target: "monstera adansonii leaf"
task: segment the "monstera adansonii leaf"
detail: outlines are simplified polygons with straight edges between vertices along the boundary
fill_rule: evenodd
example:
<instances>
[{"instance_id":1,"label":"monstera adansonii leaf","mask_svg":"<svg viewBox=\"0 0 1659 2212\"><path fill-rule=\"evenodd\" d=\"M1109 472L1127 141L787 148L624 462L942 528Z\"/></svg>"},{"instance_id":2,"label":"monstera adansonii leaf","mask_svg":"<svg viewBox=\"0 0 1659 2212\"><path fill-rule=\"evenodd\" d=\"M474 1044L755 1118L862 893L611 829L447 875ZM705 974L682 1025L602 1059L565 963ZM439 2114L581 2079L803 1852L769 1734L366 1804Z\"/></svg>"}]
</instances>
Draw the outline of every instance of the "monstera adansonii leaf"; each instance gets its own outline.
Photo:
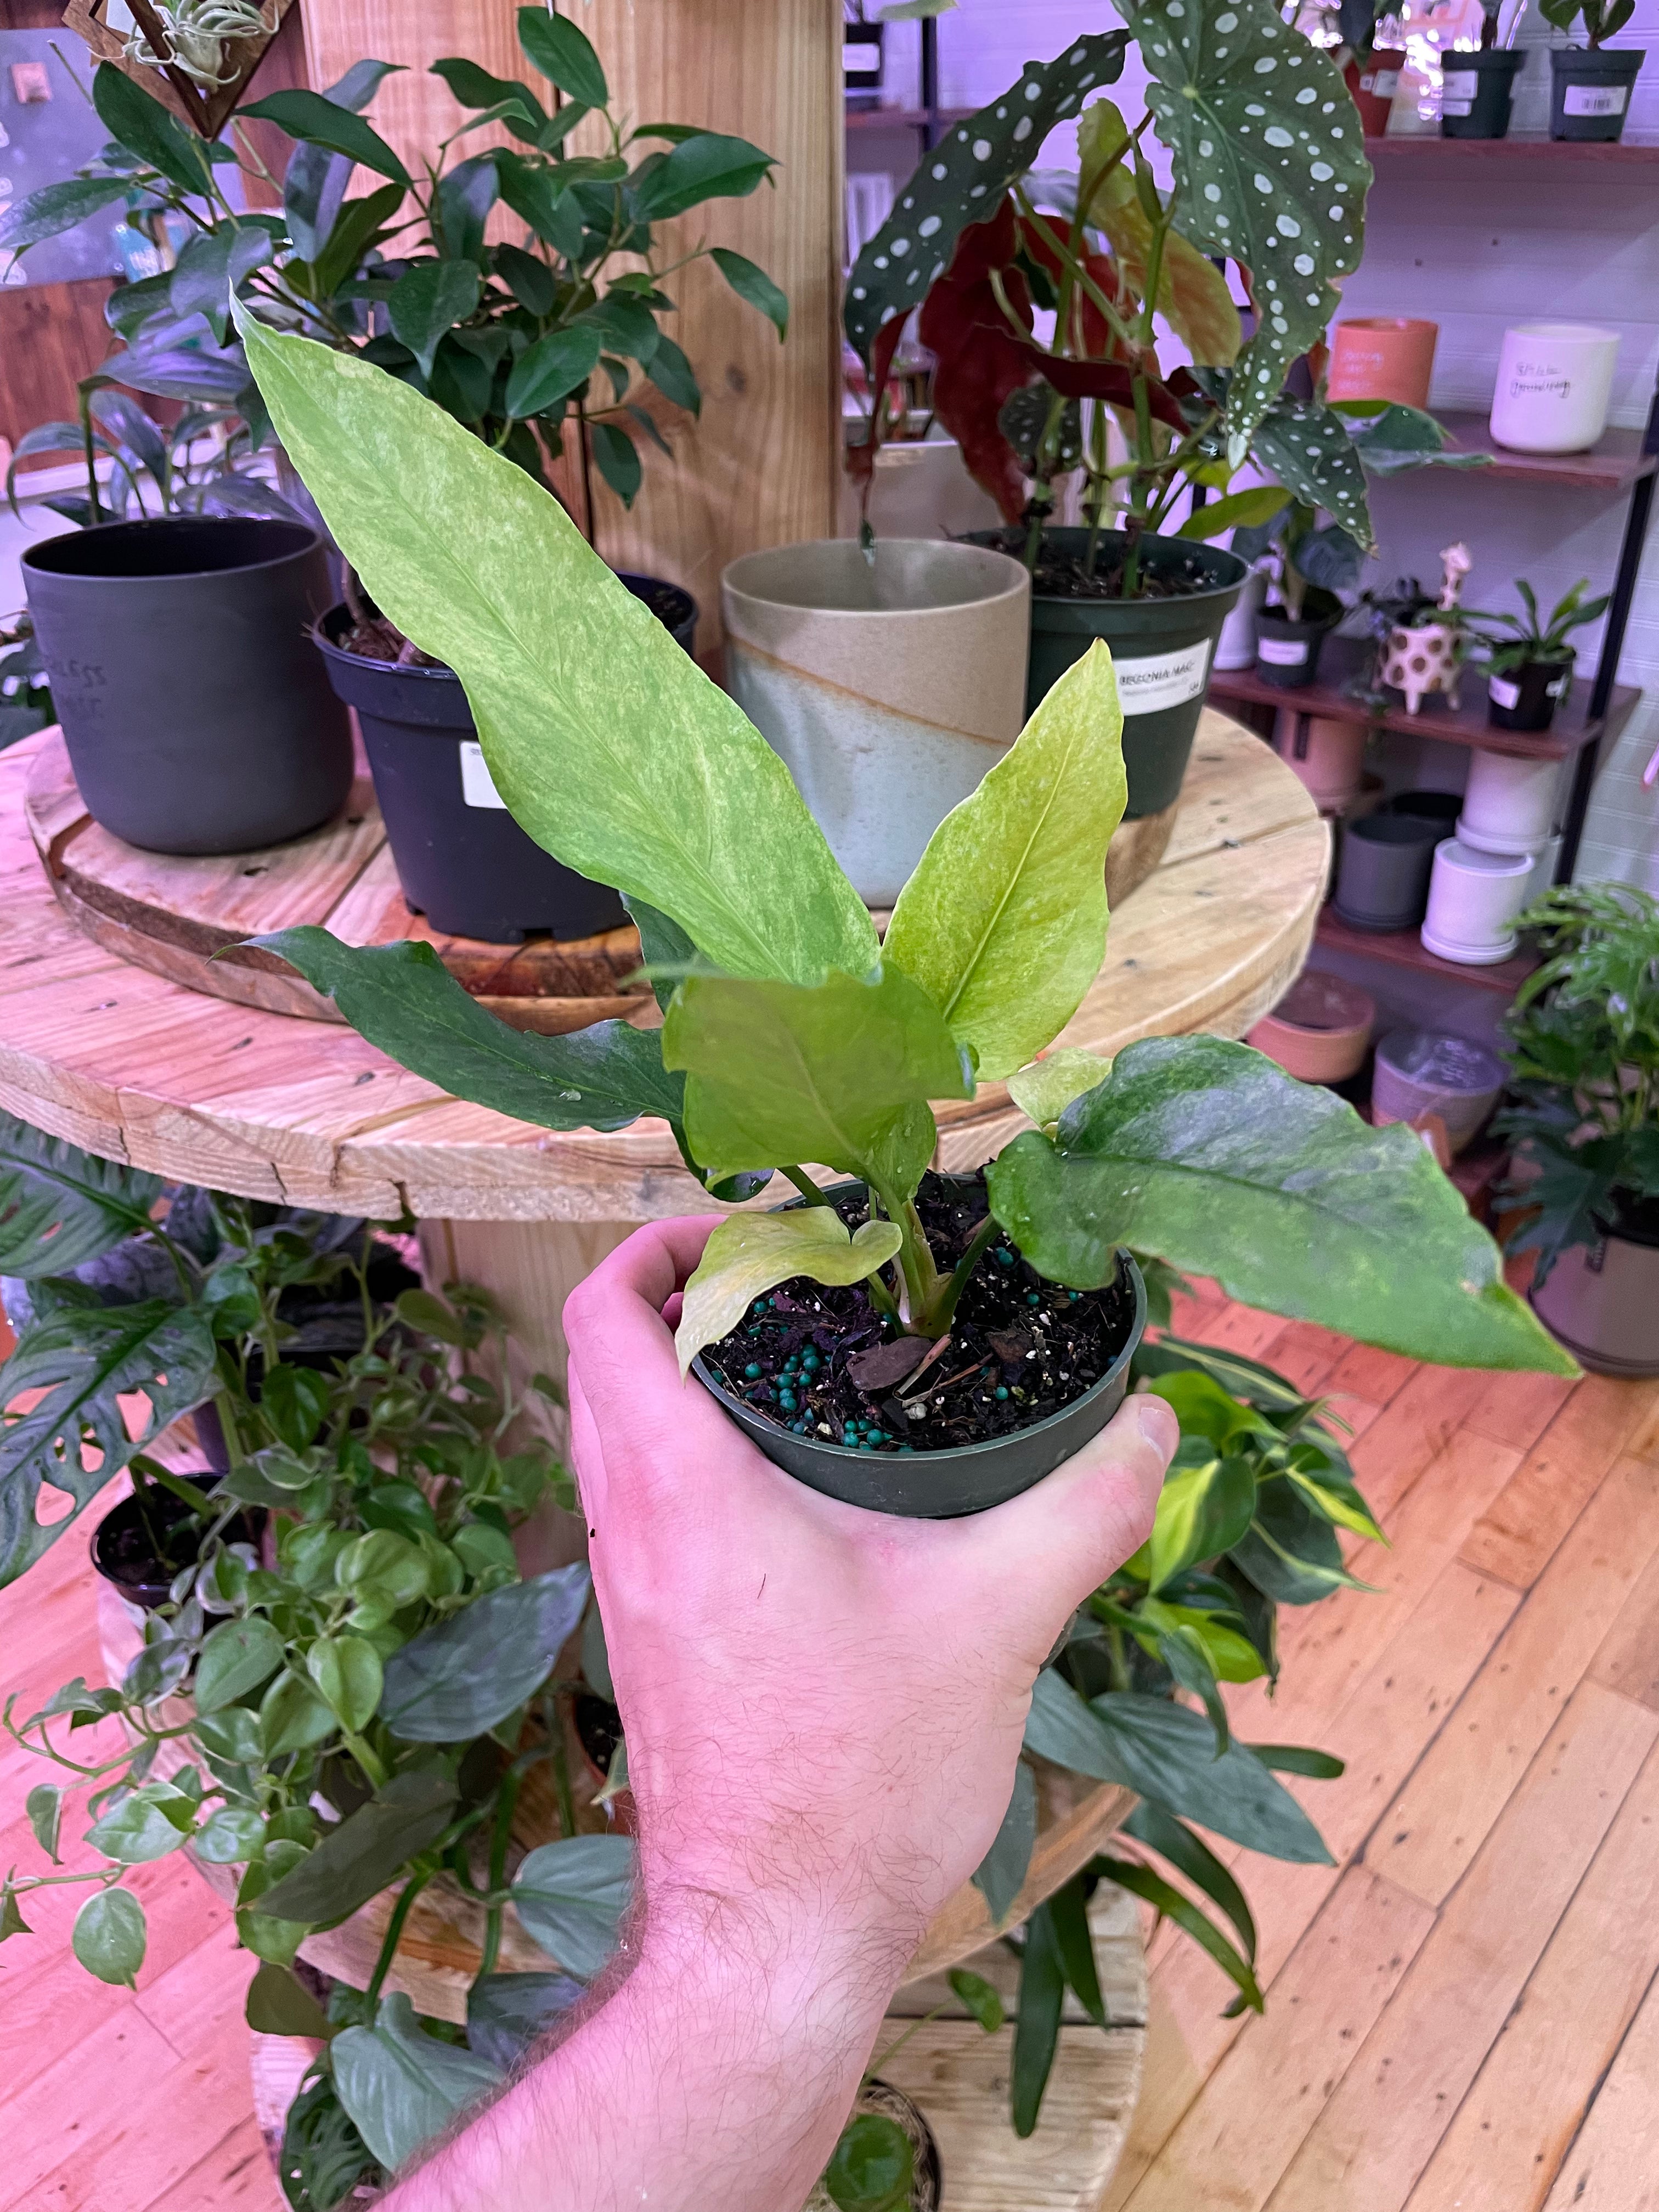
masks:
<instances>
[{"instance_id":1,"label":"monstera adansonii leaf","mask_svg":"<svg viewBox=\"0 0 1659 2212\"><path fill-rule=\"evenodd\" d=\"M1234 369L1225 415L1229 460L1237 468L1247 456L1253 432L1280 392L1290 363L1319 337L1340 301L1335 283L1357 270L1363 252L1364 200L1370 179L1358 114L1333 60L1282 21L1272 0L1119 0L1149 74L1147 96L1158 135L1173 155L1177 228L1201 250L1233 258L1247 273L1260 324Z\"/></svg>"}]
</instances>

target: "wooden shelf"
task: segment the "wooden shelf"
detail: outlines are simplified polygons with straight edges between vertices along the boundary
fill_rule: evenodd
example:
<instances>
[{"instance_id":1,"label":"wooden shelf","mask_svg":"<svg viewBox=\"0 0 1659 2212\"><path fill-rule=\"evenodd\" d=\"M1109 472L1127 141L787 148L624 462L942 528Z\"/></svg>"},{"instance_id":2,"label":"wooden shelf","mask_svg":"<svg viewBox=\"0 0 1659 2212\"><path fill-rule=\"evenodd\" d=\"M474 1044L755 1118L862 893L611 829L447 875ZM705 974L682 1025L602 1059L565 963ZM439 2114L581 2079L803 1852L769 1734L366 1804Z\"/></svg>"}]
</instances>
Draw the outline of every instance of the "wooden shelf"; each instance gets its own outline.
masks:
<instances>
[{"instance_id":1,"label":"wooden shelf","mask_svg":"<svg viewBox=\"0 0 1659 2212\"><path fill-rule=\"evenodd\" d=\"M1316 927L1316 944L1332 950L1489 990L1510 999L1540 963L1536 954L1522 950L1504 962L1489 966L1473 966L1445 961L1425 949L1416 929L1393 933L1373 933L1354 928L1328 904L1321 911Z\"/></svg>"},{"instance_id":2,"label":"wooden shelf","mask_svg":"<svg viewBox=\"0 0 1659 2212\"><path fill-rule=\"evenodd\" d=\"M848 131L889 130L902 128L920 130L931 126L942 131L965 120L979 111L957 108L910 109L879 107L847 111L845 120Z\"/></svg>"},{"instance_id":3,"label":"wooden shelf","mask_svg":"<svg viewBox=\"0 0 1659 2212\"><path fill-rule=\"evenodd\" d=\"M1501 140L1447 138L1437 134L1366 137L1364 151L1382 173L1413 161L1502 161L1522 160L1563 164L1610 163L1624 167L1659 167L1659 143L1623 139L1613 142L1553 141L1545 134L1514 133Z\"/></svg>"},{"instance_id":4,"label":"wooden shelf","mask_svg":"<svg viewBox=\"0 0 1659 2212\"><path fill-rule=\"evenodd\" d=\"M1546 482L1581 489L1623 492L1659 467L1659 455L1644 451L1645 432L1639 427L1609 428L1594 447L1583 453L1553 455L1518 453L1497 445L1492 438L1487 414L1477 410L1439 410L1437 416L1460 452L1490 455L1490 466L1461 479L1463 483L1495 480Z\"/></svg>"},{"instance_id":5,"label":"wooden shelf","mask_svg":"<svg viewBox=\"0 0 1659 2212\"><path fill-rule=\"evenodd\" d=\"M1210 680L1211 702L1245 702L1410 735L1431 738L1480 750L1535 759L1565 759L1596 738L1616 736L1642 697L1636 687L1615 685L1608 714L1594 723L1588 715L1591 684L1578 678L1550 731L1536 734L1493 729L1487 724L1486 688L1476 678L1464 682L1462 706L1455 714L1436 697L1425 700L1418 716L1408 714L1403 702L1376 711L1330 685L1317 684L1297 689L1279 688L1265 682L1254 670L1217 672Z\"/></svg>"}]
</instances>

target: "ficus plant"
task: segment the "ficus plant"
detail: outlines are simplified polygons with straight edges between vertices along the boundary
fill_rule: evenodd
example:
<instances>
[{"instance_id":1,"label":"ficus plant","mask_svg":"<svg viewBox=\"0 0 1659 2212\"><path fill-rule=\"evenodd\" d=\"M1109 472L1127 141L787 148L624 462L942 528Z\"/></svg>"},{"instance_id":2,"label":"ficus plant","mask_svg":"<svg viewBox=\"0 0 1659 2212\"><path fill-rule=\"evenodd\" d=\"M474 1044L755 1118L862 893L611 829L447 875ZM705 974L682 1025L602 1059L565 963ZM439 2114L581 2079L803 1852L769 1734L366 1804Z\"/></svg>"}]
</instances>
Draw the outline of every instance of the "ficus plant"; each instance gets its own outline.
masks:
<instances>
[{"instance_id":1,"label":"ficus plant","mask_svg":"<svg viewBox=\"0 0 1659 2212\"><path fill-rule=\"evenodd\" d=\"M159 475L150 450L161 434L142 434L111 404L110 386L189 401L207 410L191 434L228 423L242 459L269 442L270 423L228 323L233 298L270 324L371 358L435 401L477 436L546 483L572 417L585 480L590 462L626 505L643 479L639 438L666 449L652 397L696 415L702 398L694 368L664 325L677 303L665 284L706 258L739 296L787 332L785 296L757 265L732 250L667 235L661 227L714 199L749 195L771 175L773 158L744 140L672 122L633 124L614 113L602 62L576 23L541 6L518 14L520 46L542 89L453 56L432 64L469 117L418 169L408 165L361 112L396 64L361 60L327 94L291 89L241 104L229 123L233 143L202 141L120 70L100 64L91 93L112 143L77 175L27 196L0 218L0 246L19 253L123 198L177 219L190 233L173 270L114 291L106 317L125 349L82 385L81 423L43 425L19 445L19 454L84 450L89 470L86 520L143 506L142 476L168 504L267 513L276 495L261 483L192 483L174 460ZM298 143L282 180L270 177L241 123L271 121ZM222 179L228 169L281 191L280 210L249 212L234 206ZM497 125L514 143L469 154L466 141ZM346 195L359 167L382 181L357 198ZM106 451L117 469L106 491L90 471ZM492 242L486 226L504 215L510 235ZM598 150L571 152L574 132Z\"/></svg>"}]
</instances>

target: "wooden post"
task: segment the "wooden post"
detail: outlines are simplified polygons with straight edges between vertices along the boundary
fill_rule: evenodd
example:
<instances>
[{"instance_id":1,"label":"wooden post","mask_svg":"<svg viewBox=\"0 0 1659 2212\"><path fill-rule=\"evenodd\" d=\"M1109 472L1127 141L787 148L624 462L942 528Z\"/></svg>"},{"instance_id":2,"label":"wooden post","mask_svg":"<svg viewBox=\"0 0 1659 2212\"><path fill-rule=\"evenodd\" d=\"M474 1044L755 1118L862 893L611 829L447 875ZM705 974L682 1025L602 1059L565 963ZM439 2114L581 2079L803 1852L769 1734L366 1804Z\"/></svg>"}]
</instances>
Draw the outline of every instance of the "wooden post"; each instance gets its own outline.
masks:
<instances>
[{"instance_id":1,"label":"wooden post","mask_svg":"<svg viewBox=\"0 0 1659 2212\"><path fill-rule=\"evenodd\" d=\"M789 297L793 318L787 343L705 263L676 275L671 288L681 307L670 327L700 377L704 404L700 422L651 393L651 410L675 448L672 460L641 439L646 480L631 514L596 483L599 550L616 565L659 574L691 590L702 610L698 647L706 653L719 643L719 576L726 563L744 551L834 532L841 453L839 302L842 218L842 9L826 0L591 0L563 8L593 41L606 70L617 112L639 120L684 120L750 139L780 159L777 181L744 200L717 200L665 229L681 252L702 240L733 247L765 268ZM516 39L517 0L302 0L310 82L325 88L366 54L407 66L383 83L368 114L407 160L430 154L464 117L441 81L426 73L433 58L459 53L507 78L527 73Z\"/></svg>"}]
</instances>

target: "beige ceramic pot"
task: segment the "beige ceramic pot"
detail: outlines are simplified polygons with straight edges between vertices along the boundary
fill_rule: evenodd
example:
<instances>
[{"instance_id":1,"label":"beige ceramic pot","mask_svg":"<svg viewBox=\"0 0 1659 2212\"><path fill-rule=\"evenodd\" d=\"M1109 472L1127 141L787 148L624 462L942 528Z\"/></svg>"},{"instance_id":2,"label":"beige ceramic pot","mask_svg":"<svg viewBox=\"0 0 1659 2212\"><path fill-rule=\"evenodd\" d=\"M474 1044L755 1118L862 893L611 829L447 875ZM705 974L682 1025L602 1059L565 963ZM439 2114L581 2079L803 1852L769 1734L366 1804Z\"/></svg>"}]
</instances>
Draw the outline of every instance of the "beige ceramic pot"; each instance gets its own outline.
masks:
<instances>
[{"instance_id":1,"label":"beige ceramic pot","mask_svg":"<svg viewBox=\"0 0 1659 2212\"><path fill-rule=\"evenodd\" d=\"M1544 1282L1529 1293L1534 1310L1558 1340L1585 1366L1602 1373L1636 1378L1659 1374L1659 1244L1609 1233L1591 1245L1573 1246L1560 1253Z\"/></svg>"},{"instance_id":2,"label":"beige ceramic pot","mask_svg":"<svg viewBox=\"0 0 1659 2212\"><path fill-rule=\"evenodd\" d=\"M917 539L877 540L872 564L854 540L812 541L740 557L724 571L722 591L728 689L782 758L858 893L874 907L891 906L943 816L972 792L1019 733L1024 721L1030 604L1030 577L1020 562L983 547Z\"/></svg>"}]
</instances>

